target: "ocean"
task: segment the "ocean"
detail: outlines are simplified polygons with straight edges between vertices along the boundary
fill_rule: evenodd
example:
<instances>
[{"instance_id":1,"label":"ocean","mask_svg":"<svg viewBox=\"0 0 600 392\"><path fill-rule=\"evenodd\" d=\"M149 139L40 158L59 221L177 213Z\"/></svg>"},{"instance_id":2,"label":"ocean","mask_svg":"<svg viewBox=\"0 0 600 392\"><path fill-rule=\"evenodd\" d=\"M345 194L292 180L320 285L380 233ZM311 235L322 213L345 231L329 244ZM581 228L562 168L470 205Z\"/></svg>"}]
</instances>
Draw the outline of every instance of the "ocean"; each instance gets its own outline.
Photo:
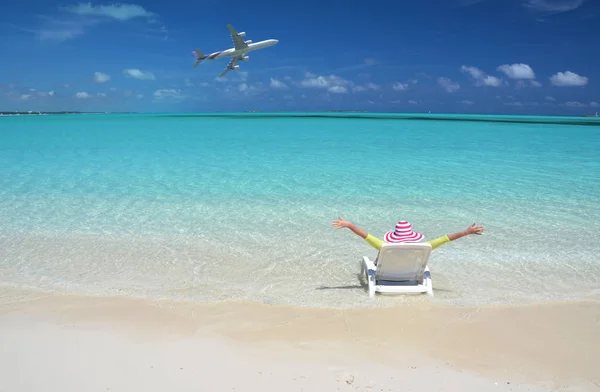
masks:
<instances>
[{"instance_id":1,"label":"ocean","mask_svg":"<svg viewBox=\"0 0 600 392\"><path fill-rule=\"evenodd\" d=\"M299 306L343 308L381 306L427 301L448 305L471 306L574 300L600 295L600 120L592 118L321 113L225 114L109 114L0 117L0 288L34 289L83 294L215 302L235 300ZM348 230L336 230L330 225L339 215L380 238L400 220L408 220L427 240L465 229L474 222L485 226L485 235L462 238L434 250L430 261L435 297L417 295L369 298L358 277L362 255L374 258L378 252Z\"/></svg>"}]
</instances>

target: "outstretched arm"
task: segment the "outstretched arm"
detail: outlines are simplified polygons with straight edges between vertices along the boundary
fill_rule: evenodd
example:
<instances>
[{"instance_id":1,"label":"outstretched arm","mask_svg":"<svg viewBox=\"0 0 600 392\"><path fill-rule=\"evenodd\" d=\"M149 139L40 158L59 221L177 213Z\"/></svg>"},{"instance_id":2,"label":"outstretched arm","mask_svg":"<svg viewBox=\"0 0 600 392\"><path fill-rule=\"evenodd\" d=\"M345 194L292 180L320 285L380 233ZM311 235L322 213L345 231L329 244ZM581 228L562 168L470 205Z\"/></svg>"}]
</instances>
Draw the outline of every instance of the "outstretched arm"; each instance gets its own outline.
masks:
<instances>
[{"instance_id":1,"label":"outstretched arm","mask_svg":"<svg viewBox=\"0 0 600 392\"><path fill-rule=\"evenodd\" d=\"M469 235L479 235L483 234L484 230L483 226L479 225L480 226L476 226L474 222L470 227L465 230L447 235L451 242L452 241L463 237Z\"/></svg>"},{"instance_id":2,"label":"outstretched arm","mask_svg":"<svg viewBox=\"0 0 600 392\"><path fill-rule=\"evenodd\" d=\"M484 229L482 226L475 226L474 222L470 227L463 231L450 234L443 236L427 242L432 246L432 249L435 249L447 243L471 234L480 235L483 233Z\"/></svg>"},{"instance_id":3,"label":"outstretched arm","mask_svg":"<svg viewBox=\"0 0 600 392\"><path fill-rule=\"evenodd\" d=\"M332 222L332 226L336 227L336 229L344 228L348 228L349 229L357 235L365 239L367 238L368 234L367 232L348 221L346 221L340 217L337 218L339 219Z\"/></svg>"}]
</instances>

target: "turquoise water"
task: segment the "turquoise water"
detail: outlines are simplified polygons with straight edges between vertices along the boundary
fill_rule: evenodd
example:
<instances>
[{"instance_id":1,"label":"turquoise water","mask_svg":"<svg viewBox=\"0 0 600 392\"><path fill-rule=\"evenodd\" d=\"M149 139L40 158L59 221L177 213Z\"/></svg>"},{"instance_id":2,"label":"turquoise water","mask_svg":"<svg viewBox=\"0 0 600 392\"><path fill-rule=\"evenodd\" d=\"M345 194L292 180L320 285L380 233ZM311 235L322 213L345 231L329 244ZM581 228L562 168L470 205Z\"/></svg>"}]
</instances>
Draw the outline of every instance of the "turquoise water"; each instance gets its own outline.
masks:
<instances>
[{"instance_id":1,"label":"turquoise water","mask_svg":"<svg viewBox=\"0 0 600 392\"><path fill-rule=\"evenodd\" d=\"M446 304L471 305L574 299L600 294L600 122L592 118L554 118L446 116L442 118L360 114L308 115L93 115L0 117L0 285L93 294L192 299L198 301L245 300L306 306L355 307L430 300ZM401 219L409 220L427 239L464 229L474 221L487 227L485 236L464 238L435 250L430 263L436 297L368 297L357 278L361 256L376 256L376 251L350 232L333 230L330 222L339 215L380 237Z\"/></svg>"}]
</instances>

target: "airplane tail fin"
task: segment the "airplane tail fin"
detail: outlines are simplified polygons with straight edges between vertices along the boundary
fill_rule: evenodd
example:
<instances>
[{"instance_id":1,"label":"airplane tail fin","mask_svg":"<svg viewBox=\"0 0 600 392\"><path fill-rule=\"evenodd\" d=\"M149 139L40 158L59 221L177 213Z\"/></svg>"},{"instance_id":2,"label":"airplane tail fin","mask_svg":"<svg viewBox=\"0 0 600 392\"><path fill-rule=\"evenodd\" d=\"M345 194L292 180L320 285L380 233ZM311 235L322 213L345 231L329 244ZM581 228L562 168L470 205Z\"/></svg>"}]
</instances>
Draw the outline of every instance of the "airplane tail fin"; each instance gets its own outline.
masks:
<instances>
[{"instance_id":1,"label":"airplane tail fin","mask_svg":"<svg viewBox=\"0 0 600 392\"><path fill-rule=\"evenodd\" d=\"M194 68L198 66L204 59L204 55L202 51L200 49L196 49L196 50L192 52L196 57L196 61L194 65Z\"/></svg>"}]
</instances>

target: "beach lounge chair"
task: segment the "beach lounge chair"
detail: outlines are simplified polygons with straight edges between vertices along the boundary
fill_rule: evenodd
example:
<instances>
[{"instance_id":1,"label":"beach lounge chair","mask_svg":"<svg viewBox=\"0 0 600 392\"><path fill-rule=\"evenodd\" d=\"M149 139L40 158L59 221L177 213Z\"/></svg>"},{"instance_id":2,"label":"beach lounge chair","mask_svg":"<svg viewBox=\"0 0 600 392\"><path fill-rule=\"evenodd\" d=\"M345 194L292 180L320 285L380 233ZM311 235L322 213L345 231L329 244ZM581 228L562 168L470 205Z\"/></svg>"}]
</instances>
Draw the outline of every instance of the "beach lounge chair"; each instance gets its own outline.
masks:
<instances>
[{"instance_id":1,"label":"beach lounge chair","mask_svg":"<svg viewBox=\"0 0 600 392\"><path fill-rule=\"evenodd\" d=\"M375 293L426 293L433 297L433 289L431 276L427 265L432 249L431 245L426 243L403 243L393 244L387 243L382 246L376 259L377 265L365 255L361 264L361 277L364 273L368 283L370 297L374 297Z\"/></svg>"}]
</instances>

